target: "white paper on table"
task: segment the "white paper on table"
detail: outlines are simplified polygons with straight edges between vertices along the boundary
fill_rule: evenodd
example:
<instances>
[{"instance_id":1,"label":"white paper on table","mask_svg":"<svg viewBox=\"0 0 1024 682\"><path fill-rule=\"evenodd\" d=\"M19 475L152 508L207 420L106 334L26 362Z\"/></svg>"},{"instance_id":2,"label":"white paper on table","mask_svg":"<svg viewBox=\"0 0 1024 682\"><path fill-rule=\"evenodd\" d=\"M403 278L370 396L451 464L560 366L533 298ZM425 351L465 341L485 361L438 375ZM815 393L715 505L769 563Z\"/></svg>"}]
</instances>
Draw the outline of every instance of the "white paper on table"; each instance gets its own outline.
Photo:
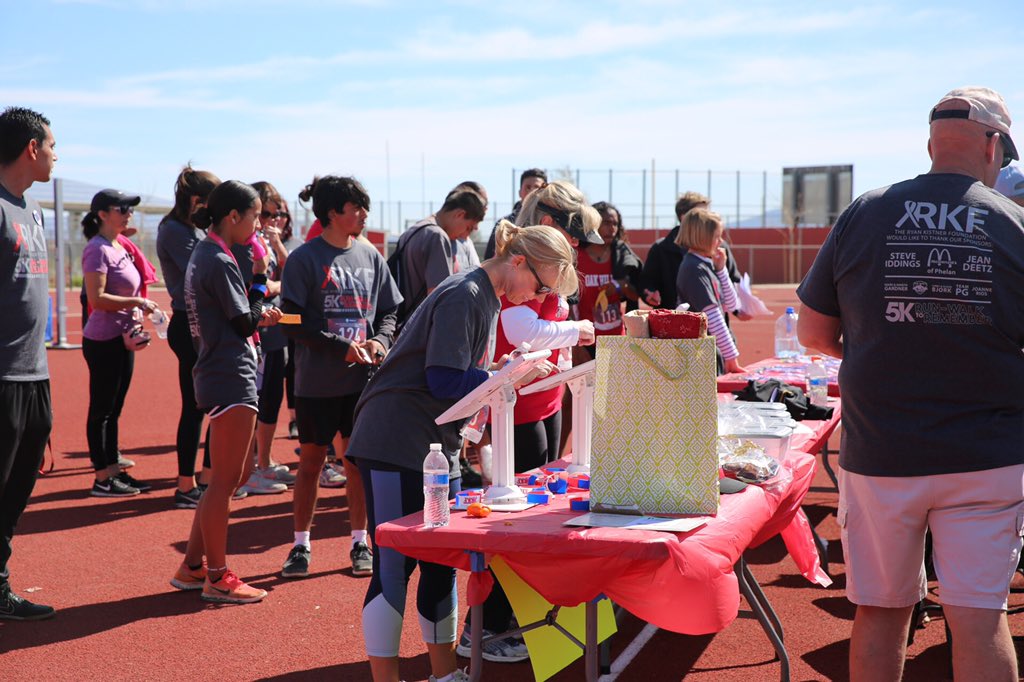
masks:
<instances>
[{"instance_id":1,"label":"white paper on table","mask_svg":"<svg viewBox=\"0 0 1024 682\"><path fill-rule=\"evenodd\" d=\"M752 293L751 286L751 280L748 273L744 273L741 278L737 291L741 311L754 316L769 316L773 314L759 298Z\"/></svg>"},{"instance_id":2,"label":"white paper on table","mask_svg":"<svg viewBox=\"0 0 1024 682\"><path fill-rule=\"evenodd\" d=\"M568 526L601 527L608 527L632 530L652 530L672 532L687 532L705 525L708 521L708 517L702 516L693 516L682 518L670 518L647 516L636 516L590 512L566 521L563 525Z\"/></svg>"}]
</instances>

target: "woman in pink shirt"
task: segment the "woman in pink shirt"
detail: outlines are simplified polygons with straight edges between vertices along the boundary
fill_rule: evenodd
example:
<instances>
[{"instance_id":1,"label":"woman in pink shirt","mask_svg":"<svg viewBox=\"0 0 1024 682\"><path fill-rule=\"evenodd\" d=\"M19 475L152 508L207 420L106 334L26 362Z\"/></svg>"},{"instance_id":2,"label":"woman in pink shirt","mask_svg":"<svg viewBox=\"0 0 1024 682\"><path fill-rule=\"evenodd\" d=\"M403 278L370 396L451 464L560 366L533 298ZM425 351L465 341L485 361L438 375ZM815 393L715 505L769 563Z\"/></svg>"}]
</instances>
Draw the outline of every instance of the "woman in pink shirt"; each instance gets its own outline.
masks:
<instances>
[{"instance_id":1,"label":"woman in pink shirt","mask_svg":"<svg viewBox=\"0 0 1024 682\"><path fill-rule=\"evenodd\" d=\"M86 427L89 452L95 472L91 495L99 497L124 497L137 495L152 488L123 472L119 464L118 422L133 373L135 350L148 344L148 336L137 328L142 314L157 311L157 304L140 295L143 282L132 256L117 238L126 230L135 206L140 203L140 197L127 195L109 188L96 194L82 223L84 236L89 240L82 253L82 267L87 300L93 311L83 329L83 353L90 372L89 391L90 399Z\"/></svg>"}]
</instances>

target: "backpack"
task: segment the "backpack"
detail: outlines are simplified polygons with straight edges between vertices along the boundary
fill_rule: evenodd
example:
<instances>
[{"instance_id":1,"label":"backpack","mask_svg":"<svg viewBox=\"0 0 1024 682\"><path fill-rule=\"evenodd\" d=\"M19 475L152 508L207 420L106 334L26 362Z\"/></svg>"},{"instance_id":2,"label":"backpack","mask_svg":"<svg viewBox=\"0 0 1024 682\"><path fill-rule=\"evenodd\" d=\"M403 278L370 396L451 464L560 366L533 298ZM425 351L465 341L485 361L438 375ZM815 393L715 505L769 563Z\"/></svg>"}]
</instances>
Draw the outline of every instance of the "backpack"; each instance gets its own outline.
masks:
<instances>
[{"instance_id":1,"label":"backpack","mask_svg":"<svg viewBox=\"0 0 1024 682\"><path fill-rule=\"evenodd\" d=\"M405 250L415 233L430 225L436 225L436 223L427 222L414 229L404 240L400 237L395 250L387 259L386 263L391 275L403 296L403 300L398 309L397 318L397 330L401 327L410 315L414 307L425 292L421 290L413 297L406 296L406 286L403 280L403 259Z\"/></svg>"}]
</instances>

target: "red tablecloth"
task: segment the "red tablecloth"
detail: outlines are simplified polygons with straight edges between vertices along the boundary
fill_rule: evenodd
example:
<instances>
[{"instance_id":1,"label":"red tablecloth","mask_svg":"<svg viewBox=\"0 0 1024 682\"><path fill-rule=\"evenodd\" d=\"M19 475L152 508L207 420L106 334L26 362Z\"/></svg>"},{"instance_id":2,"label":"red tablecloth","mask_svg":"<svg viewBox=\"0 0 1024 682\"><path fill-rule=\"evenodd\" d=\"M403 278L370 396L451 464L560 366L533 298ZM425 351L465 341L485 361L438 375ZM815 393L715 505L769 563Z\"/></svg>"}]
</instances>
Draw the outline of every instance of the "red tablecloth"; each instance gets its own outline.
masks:
<instances>
[{"instance_id":1,"label":"red tablecloth","mask_svg":"<svg viewBox=\"0 0 1024 682\"><path fill-rule=\"evenodd\" d=\"M412 557L469 571L469 551L501 556L524 581L554 605L575 606L603 594L632 613L657 627L686 634L703 634L721 631L738 616L739 592L733 566L747 548L757 546L780 532L803 575L827 585L830 581L821 570L807 520L800 511L800 503L810 486L814 470L814 457L796 452L785 465L792 477L772 490L750 486L740 493L722 496L719 513L702 528L683 534L603 528L568 528L561 524L580 513L569 510L566 496L559 496L550 506L538 506L519 513L494 513L480 520L454 510L449 527L424 529L421 512L376 527L376 543ZM470 582L470 603L480 603L490 589L490 573L473 573Z\"/></svg>"},{"instance_id":2,"label":"red tablecloth","mask_svg":"<svg viewBox=\"0 0 1024 682\"><path fill-rule=\"evenodd\" d=\"M730 373L717 377L718 392L729 392L745 388L749 379L761 381L769 379L778 379L806 391L806 379L804 373L806 365L804 361L794 363L788 362L773 357L746 365L747 373ZM827 364L830 369L829 396L837 397L841 395L836 376L839 361L830 358Z\"/></svg>"}]
</instances>

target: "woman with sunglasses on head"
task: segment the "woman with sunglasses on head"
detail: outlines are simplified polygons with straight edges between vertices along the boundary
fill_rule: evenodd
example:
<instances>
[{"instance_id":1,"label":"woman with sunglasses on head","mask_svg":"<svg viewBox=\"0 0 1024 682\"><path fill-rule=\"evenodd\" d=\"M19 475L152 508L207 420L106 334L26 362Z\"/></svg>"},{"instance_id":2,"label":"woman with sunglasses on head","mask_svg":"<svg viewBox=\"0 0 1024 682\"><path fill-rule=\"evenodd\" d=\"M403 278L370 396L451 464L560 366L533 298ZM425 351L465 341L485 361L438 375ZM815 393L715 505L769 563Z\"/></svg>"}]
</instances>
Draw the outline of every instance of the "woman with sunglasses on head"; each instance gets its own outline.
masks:
<instances>
[{"instance_id":1,"label":"woman with sunglasses on head","mask_svg":"<svg viewBox=\"0 0 1024 682\"><path fill-rule=\"evenodd\" d=\"M221 181L209 171L194 170L189 164L181 172L176 180L174 190L175 199L173 208L160 222L157 238L157 252L163 278L171 299L172 316L167 331L168 343L178 360L178 381L181 398L181 408L176 435L176 446L178 474L173 506L180 509L195 509L201 494L195 476L196 460L202 428L203 414L196 405L192 373L197 357L189 330L183 288L186 269L193 250L206 234L193 223L192 216L198 208L204 206L210 193ZM209 462L204 455L203 467L208 470Z\"/></svg>"},{"instance_id":2,"label":"woman with sunglasses on head","mask_svg":"<svg viewBox=\"0 0 1024 682\"><path fill-rule=\"evenodd\" d=\"M270 255L253 259L251 286L247 287L230 246L248 243L258 229L261 204L258 193L251 186L234 180L221 183L210 194L206 205L194 213L195 226L209 229L207 237L194 248L185 276L184 293L190 330L199 350L194 372L197 405L210 415L211 481L198 504L183 562L170 583L182 590L202 590L203 600L232 603L248 603L261 600L267 592L249 586L227 567L226 548L230 497L247 474L258 405L256 386L257 352L253 337L258 327L275 324L280 318L280 309L264 310Z\"/></svg>"},{"instance_id":3,"label":"woman with sunglasses on head","mask_svg":"<svg viewBox=\"0 0 1024 682\"><path fill-rule=\"evenodd\" d=\"M377 526L424 508L422 461L431 443L440 443L450 463L449 496L461 489L457 456L462 448L461 423L438 425L433 420L489 377L496 325L503 295L515 305L548 296L536 292L545 287L560 295L571 295L577 288L573 251L561 233L546 226L518 227L504 221L497 226L496 257L467 273L456 273L440 283L412 314L390 353L363 392L356 409L355 426L347 453L359 466L366 489L371 539ZM445 682L469 678L456 668L455 650L457 607L454 569L403 557L394 551L382 549L373 555L373 574L363 608L363 630L373 678L377 682L398 681L398 654L408 580L417 564L420 568L417 606L433 674L430 679ZM553 367L546 363L537 374L549 372ZM379 427L400 419L394 428Z\"/></svg>"},{"instance_id":4,"label":"woman with sunglasses on head","mask_svg":"<svg viewBox=\"0 0 1024 682\"><path fill-rule=\"evenodd\" d=\"M141 295L142 279L131 254L117 238L126 230L135 206L140 203L140 197L127 195L108 188L94 195L89 211L82 220L83 234L89 240L82 253L82 268L86 295L93 311L83 329L83 353L89 368L89 406L86 427L90 456L95 472L91 495L99 497L128 497L150 490L151 486L136 480L123 471L119 463L118 423L134 370L135 350L148 344L149 336L140 329L141 314L159 311L155 303Z\"/></svg>"}]
</instances>

